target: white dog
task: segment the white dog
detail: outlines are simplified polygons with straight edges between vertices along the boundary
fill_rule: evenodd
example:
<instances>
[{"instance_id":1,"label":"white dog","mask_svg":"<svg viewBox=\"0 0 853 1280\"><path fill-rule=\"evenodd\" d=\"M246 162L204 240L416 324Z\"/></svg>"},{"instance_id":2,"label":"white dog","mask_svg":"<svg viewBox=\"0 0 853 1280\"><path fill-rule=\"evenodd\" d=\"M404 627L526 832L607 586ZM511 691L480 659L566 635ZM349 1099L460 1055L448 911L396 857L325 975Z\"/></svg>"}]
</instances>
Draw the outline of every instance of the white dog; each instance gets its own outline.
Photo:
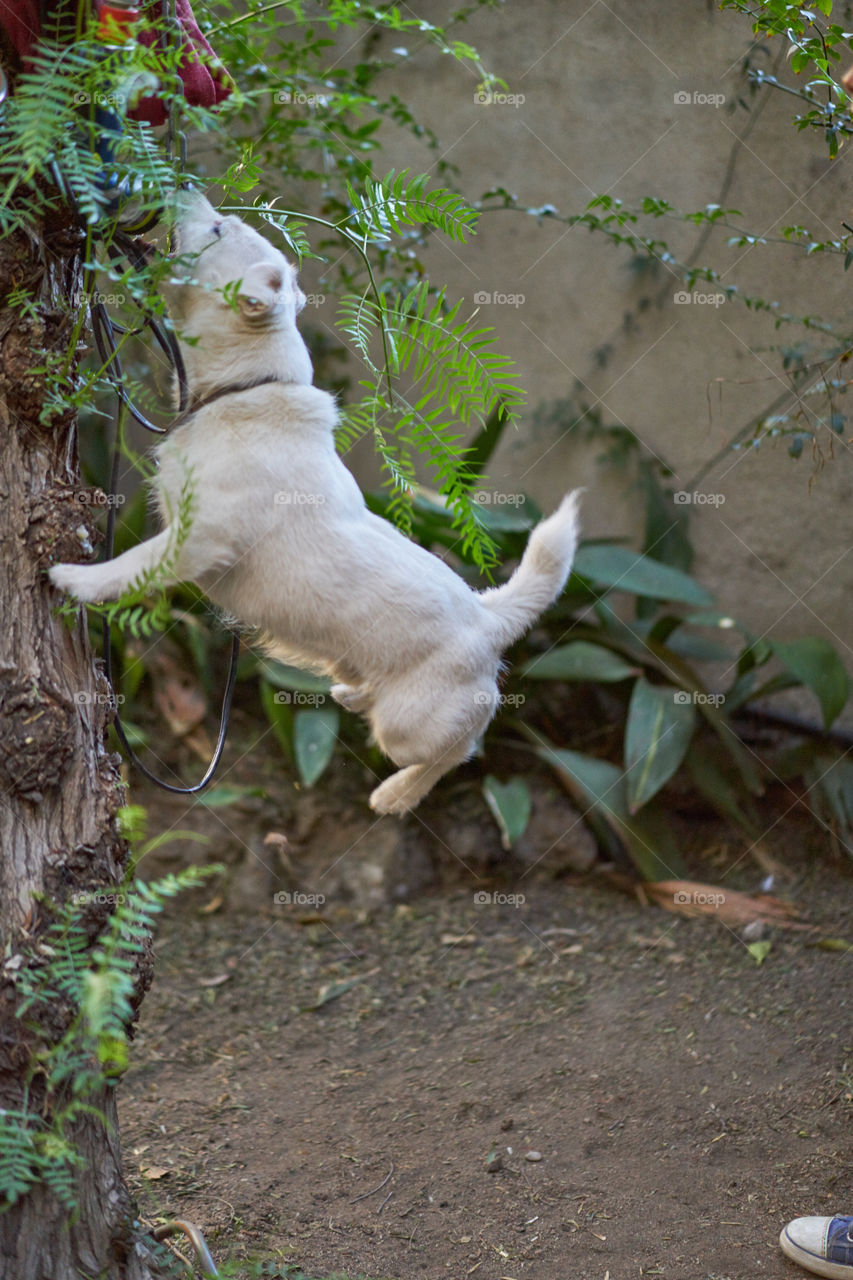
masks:
<instances>
[{"instance_id":1,"label":"white dog","mask_svg":"<svg viewBox=\"0 0 853 1280\"><path fill-rule=\"evenodd\" d=\"M577 541L576 493L533 531L519 568L504 586L476 593L440 559L367 510L361 491L335 452L336 404L330 395L312 386L313 367L294 320L305 301L292 266L269 242L234 216L222 217L202 196L184 198L177 224L180 254L197 255L192 276L173 279L164 291L181 340L191 395L190 411L159 447L158 502L164 530L109 562L95 565L58 564L49 571L54 586L86 602L114 599L162 563L170 581L194 581L227 613L260 632L271 656L333 677L332 697L346 709L366 714L380 748L401 768L373 791L369 803L379 813L402 813L414 807L442 775L470 756L500 702L496 681L504 648L520 637L565 587ZM195 502L190 532L175 554L174 516L188 478Z\"/></svg>"}]
</instances>

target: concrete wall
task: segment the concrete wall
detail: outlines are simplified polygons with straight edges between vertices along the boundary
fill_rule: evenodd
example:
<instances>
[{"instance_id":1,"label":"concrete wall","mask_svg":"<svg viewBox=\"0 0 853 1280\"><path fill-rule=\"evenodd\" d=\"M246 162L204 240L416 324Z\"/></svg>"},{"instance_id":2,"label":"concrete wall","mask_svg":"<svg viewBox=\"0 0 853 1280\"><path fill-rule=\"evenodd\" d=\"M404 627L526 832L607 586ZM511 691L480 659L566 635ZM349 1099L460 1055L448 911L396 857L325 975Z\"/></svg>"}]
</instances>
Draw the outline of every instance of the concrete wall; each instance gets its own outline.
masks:
<instances>
[{"instance_id":1,"label":"concrete wall","mask_svg":"<svg viewBox=\"0 0 853 1280\"><path fill-rule=\"evenodd\" d=\"M382 37L382 48L407 43L412 55L389 79L442 138L444 155L460 167L462 189L473 198L499 183L530 205L555 204L561 214L580 213L594 195L606 192L630 203L654 193L687 211L722 201L742 211L741 226L775 239L787 224L802 223L821 239L837 237L851 213L851 146L830 163L821 135L793 130L794 99L772 90L757 118L733 103L747 92L740 65L752 39L747 20L700 0L640 5L624 0L510 0L502 10L484 10L459 30L524 103L476 103L477 78L416 40ZM561 427L532 429L536 404L579 393L610 422L622 422L672 465L679 490L735 434L790 388L774 345L812 342L802 327L780 328L739 304L674 303L682 283L663 270L652 276L630 270L629 253L584 230L504 212L482 218L479 234L466 248L436 237L426 256L430 276L473 304L475 292L524 295L523 305L483 305L482 316L497 327L501 348L516 359L530 402L518 435L504 446L490 473L496 489L526 489L547 507L570 485L586 483L585 526L589 535L637 534L641 515L622 475L595 464L598 447L582 447ZM835 458L817 473L808 454L794 463L783 444L728 455L701 484L703 493L721 495L718 506L693 506L691 532L699 553L695 571L727 610L777 637L823 632L850 662L851 502L850 429L835 444ZM778 300L784 312L819 314L846 331L851 280L837 256L807 259L801 250L781 244L731 250L720 230L699 255L747 292ZM666 220L646 224L683 258L695 248L701 229ZM433 159L398 132L389 138L388 165L425 169ZM762 66L780 57L780 74L793 82L779 40L770 43ZM428 20L443 21L445 5L424 3L414 6ZM722 107L701 99L724 94ZM594 353L610 349L603 366Z\"/></svg>"}]
</instances>

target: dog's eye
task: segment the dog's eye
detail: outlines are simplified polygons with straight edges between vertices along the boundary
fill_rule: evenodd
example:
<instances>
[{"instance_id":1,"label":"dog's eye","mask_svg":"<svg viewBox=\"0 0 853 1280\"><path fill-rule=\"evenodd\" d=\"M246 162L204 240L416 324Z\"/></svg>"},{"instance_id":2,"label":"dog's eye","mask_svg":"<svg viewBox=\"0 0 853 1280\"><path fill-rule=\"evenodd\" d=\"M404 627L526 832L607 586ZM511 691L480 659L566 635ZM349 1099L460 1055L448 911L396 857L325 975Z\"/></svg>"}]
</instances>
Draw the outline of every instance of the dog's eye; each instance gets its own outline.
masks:
<instances>
[{"instance_id":1,"label":"dog's eye","mask_svg":"<svg viewBox=\"0 0 853 1280\"><path fill-rule=\"evenodd\" d=\"M222 233L221 229L222 227L221 221L213 224L211 228L211 232L218 237L220 237Z\"/></svg>"}]
</instances>

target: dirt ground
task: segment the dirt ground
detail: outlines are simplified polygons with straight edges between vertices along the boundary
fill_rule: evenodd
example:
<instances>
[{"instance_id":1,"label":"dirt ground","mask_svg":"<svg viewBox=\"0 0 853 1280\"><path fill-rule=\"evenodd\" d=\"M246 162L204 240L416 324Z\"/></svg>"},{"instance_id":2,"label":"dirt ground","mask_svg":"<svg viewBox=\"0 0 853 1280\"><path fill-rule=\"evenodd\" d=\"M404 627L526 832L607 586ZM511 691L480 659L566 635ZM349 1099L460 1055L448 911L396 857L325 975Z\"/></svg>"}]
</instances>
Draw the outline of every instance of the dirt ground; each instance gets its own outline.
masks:
<instances>
[{"instance_id":1,"label":"dirt ground","mask_svg":"<svg viewBox=\"0 0 853 1280\"><path fill-rule=\"evenodd\" d=\"M337 773L311 794L283 804L260 797L218 811L135 788L133 799L150 805L151 833L172 825L209 832L210 846L170 845L169 862L224 860L226 879L170 910L157 937L157 976L144 1008L119 1107L127 1171L144 1217L183 1216L203 1228L215 1257L272 1257L326 1277L571 1280L745 1280L802 1275L777 1250L778 1231L791 1215L853 1210L853 1044L851 952L825 949L827 939L850 938L851 866L797 813L775 826L767 846L784 869L775 890L795 901L811 929L765 931L771 950L760 965L741 937L715 919L683 919L618 890L597 865L580 875L583 847L559 867L503 854L467 767L414 820L367 820L360 776ZM743 855L744 842L705 815L681 814L685 848L697 878L755 891L765 871ZM255 758L229 768L229 782L263 782ZM317 885L335 886L321 905L304 900ZM333 872L343 861L354 869L348 892ZM292 846L262 841L270 831L289 832Z\"/></svg>"}]
</instances>

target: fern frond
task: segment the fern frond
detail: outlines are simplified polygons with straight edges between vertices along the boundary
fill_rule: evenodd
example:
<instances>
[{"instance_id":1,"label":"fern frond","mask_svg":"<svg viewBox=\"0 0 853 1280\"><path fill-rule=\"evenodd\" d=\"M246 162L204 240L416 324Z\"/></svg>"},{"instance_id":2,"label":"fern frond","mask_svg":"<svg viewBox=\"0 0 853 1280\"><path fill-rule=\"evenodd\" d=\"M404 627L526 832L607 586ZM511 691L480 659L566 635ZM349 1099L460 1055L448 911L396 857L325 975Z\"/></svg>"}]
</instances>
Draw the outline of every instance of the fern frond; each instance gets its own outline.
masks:
<instances>
[{"instance_id":1,"label":"fern frond","mask_svg":"<svg viewBox=\"0 0 853 1280\"><path fill-rule=\"evenodd\" d=\"M427 191L430 175L422 174L409 179L409 169L397 173L395 169L379 181L368 181L362 194L347 183L347 194L353 210L339 225L349 227L366 240L387 241L394 235L401 236L405 227L424 225L438 229L452 239L464 243L468 234L473 233L480 214L467 203L461 195L446 188Z\"/></svg>"}]
</instances>

